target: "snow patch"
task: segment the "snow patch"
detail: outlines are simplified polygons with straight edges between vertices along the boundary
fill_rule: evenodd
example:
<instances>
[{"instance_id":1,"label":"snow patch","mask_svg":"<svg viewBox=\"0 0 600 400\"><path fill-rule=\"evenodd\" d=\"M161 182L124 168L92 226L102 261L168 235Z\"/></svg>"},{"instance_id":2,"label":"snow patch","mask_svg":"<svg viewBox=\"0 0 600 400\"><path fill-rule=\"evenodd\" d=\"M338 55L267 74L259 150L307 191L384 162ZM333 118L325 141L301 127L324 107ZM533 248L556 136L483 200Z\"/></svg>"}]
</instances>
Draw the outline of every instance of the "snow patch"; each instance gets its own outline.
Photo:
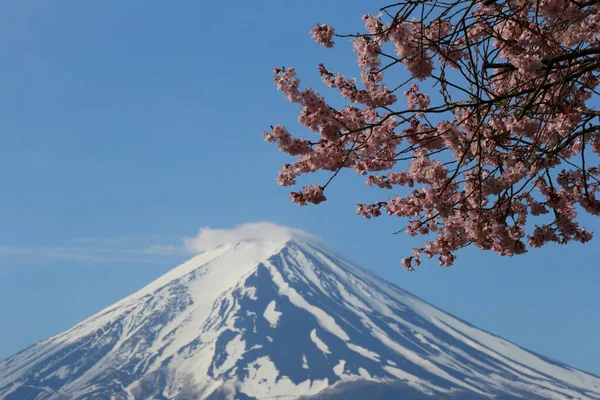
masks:
<instances>
[{"instance_id":1,"label":"snow patch","mask_svg":"<svg viewBox=\"0 0 600 400\"><path fill-rule=\"evenodd\" d=\"M272 328L276 328L280 317L282 314L282 312L276 311L276 301L272 300L268 305L265 310L263 314L264 318L268 321L271 327Z\"/></svg>"},{"instance_id":2,"label":"snow patch","mask_svg":"<svg viewBox=\"0 0 600 400\"><path fill-rule=\"evenodd\" d=\"M257 300L256 291L256 287L250 286L246 286L248 287L244 287L242 293L252 300L255 301Z\"/></svg>"},{"instance_id":3,"label":"snow patch","mask_svg":"<svg viewBox=\"0 0 600 400\"><path fill-rule=\"evenodd\" d=\"M327 345L318 337L316 333L316 329L313 329L310 334L310 337L320 351L327 355L327 354L331 354L331 353Z\"/></svg>"},{"instance_id":4,"label":"snow patch","mask_svg":"<svg viewBox=\"0 0 600 400\"><path fill-rule=\"evenodd\" d=\"M372 378L371 374L365 369L361 367L359 367L358 371L360 376L365 379L371 380Z\"/></svg>"},{"instance_id":5,"label":"snow patch","mask_svg":"<svg viewBox=\"0 0 600 400\"><path fill-rule=\"evenodd\" d=\"M63 380L68 377L71 372L70 368L68 366L64 365L57 369L49 375L48 374L48 378L56 376L58 378L62 380Z\"/></svg>"},{"instance_id":6,"label":"snow patch","mask_svg":"<svg viewBox=\"0 0 600 400\"><path fill-rule=\"evenodd\" d=\"M219 368L219 373L222 373L234 367L237 361L241 359L246 349L246 342L242 338L242 334L239 334L226 344L225 350L227 354L227 358Z\"/></svg>"},{"instance_id":7,"label":"snow patch","mask_svg":"<svg viewBox=\"0 0 600 400\"><path fill-rule=\"evenodd\" d=\"M312 381L308 379L295 385L287 376L279 377L279 372L274 364L267 355L257 359L249 365L247 369L248 375L244 381L240 384L240 391L248 396L255 398L289 398L291 393L295 399L296 397L313 395L323 390L329 386L328 378Z\"/></svg>"},{"instance_id":8,"label":"snow patch","mask_svg":"<svg viewBox=\"0 0 600 400\"><path fill-rule=\"evenodd\" d=\"M380 363L380 358L379 354L357 345L351 343L347 343L348 348L360 354L365 357Z\"/></svg>"},{"instance_id":9,"label":"snow patch","mask_svg":"<svg viewBox=\"0 0 600 400\"><path fill-rule=\"evenodd\" d=\"M305 369L309 369L309 364L308 366L307 358L305 354L303 354L302 361L302 368Z\"/></svg>"},{"instance_id":10,"label":"snow patch","mask_svg":"<svg viewBox=\"0 0 600 400\"><path fill-rule=\"evenodd\" d=\"M344 360L339 360L338 364L333 368L333 372L339 377L342 379L346 379L351 377L352 376L344 373L346 361Z\"/></svg>"}]
</instances>

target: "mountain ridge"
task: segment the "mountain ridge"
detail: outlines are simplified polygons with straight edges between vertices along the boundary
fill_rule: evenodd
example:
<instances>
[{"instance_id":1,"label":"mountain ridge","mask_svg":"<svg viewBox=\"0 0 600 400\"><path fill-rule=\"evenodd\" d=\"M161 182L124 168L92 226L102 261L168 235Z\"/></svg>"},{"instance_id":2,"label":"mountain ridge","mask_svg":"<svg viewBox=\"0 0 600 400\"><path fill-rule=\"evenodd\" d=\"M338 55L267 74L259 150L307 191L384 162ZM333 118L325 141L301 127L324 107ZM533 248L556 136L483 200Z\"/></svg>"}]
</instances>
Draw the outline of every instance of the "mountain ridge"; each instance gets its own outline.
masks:
<instances>
[{"instance_id":1,"label":"mountain ridge","mask_svg":"<svg viewBox=\"0 0 600 400\"><path fill-rule=\"evenodd\" d=\"M341 387L377 385L432 398L511 396L516 399L525 392L530 398L600 399L600 378L528 351L444 312L379 277L371 271L355 266L325 244L309 236L285 237L280 240L243 240L207 250L175 268L140 290L60 334L47 339L0 362L0 397L7 400L100 399L175 398L179 399L232 398L287 398L335 396Z\"/></svg>"}]
</instances>

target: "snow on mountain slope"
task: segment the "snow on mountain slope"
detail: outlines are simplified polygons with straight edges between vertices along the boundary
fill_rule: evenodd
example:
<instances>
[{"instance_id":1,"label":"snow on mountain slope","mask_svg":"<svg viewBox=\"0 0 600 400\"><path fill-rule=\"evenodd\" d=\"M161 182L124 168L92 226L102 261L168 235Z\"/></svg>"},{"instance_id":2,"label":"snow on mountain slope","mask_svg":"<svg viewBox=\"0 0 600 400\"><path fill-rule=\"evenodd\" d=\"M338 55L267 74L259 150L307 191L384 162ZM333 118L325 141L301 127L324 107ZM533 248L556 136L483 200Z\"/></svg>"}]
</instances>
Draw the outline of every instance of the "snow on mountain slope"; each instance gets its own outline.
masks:
<instances>
[{"instance_id":1,"label":"snow on mountain slope","mask_svg":"<svg viewBox=\"0 0 600 400\"><path fill-rule=\"evenodd\" d=\"M317 238L287 228L284 232L226 244L207 250L171 271L141 290L64 332L39 343L0 363L0 398L5 400L152 399L351 398L338 393L360 393L361 388L385 388L386 398L395 399L402 395L412 398L507 399L600 399L600 378L530 352L447 314L367 271L353 265Z\"/></svg>"}]
</instances>

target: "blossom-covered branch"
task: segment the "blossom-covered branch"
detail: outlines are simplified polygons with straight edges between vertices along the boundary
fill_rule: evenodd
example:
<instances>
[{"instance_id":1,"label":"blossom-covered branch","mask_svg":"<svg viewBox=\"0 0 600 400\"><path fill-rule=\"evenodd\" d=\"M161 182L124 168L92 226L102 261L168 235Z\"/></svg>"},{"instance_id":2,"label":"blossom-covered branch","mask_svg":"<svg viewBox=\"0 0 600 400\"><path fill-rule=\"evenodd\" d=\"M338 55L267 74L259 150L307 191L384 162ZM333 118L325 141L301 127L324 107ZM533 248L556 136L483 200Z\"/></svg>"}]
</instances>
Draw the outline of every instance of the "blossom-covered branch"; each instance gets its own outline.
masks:
<instances>
[{"instance_id":1,"label":"blossom-covered branch","mask_svg":"<svg viewBox=\"0 0 600 400\"><path fill-rule=\"evenodd\" d=\"M600 184L600 112L595 108L600 80L600 5L598 1L539 0L463 1L404 1L381 8L378 15L364 15L365 32L353 35L336 35L333 26L317 25L311 32L315 41L326 47L334 47L333 37L350 38L360 70L360 78L347 77L319 64L319 73L324 83L347 100L347 106L335 109L321 94L310 88L302 88L294 68L275 69L275 83L288 100L301 106L299 121L316 135L311 141L294 136L279 124L264 134L265 139L297 159L281 168L277 181L282 186L295 186L298 176L321 170L331 171L330 180L291 193L291 200L302 205L326 201L324 190L342 169L352 169L366 177L366 185L396 192L384 200L369 204L358 204L357 212L368 219L385 213L407 219L405 230L410 236L425 235L423 246L414 249L412 255L403 259L403 265L410 270L421 263L421 256L437 257L441 265L453 265L456 250L471 245L509 257L549 243L588 242L593 235L575 220L578 212L600 215L600 202L597 197ZM406 79L390 78L390 71L403 66Z\"/></svg>"}]
</instances>

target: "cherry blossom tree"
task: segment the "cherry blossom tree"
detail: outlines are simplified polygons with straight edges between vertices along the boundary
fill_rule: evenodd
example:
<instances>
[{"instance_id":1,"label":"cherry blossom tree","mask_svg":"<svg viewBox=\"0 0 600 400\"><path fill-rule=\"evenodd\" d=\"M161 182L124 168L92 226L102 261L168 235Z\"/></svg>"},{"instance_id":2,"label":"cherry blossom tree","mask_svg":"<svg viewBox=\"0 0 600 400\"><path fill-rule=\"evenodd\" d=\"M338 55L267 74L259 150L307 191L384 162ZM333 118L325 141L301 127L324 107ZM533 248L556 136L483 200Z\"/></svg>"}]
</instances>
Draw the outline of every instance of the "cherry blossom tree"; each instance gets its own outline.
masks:
<instances>
[{"instance_id":1,"label":"cherry blossom tree","mask_svg":"<svg viewBox=\"0 0 600 400\"><path fill-rule=\"evenodd\" d=\"M311 88L302 88L294 68L274 68L276 86L290 101L300 106L299 122L314 134L308 139L290 133L283 125L272 126L263 136L295 160L280 169L277 181L282 186L295 186L298 176L322 170L331 172L329 179L290 193L291 200L301 205L326 201L325 190L342 169L352 169L366 178L366 185L385 189L387 199L370 204L357 204L357 213L369 219L385 213L404 218L403 231L412 236L423 235L423 244L401 261L408 271L420 264L422 255L438 258L441 266L452 266L458 249L471 245L507 256L525 253L529 247L540 247L549 243L588 242L593 235L576 221L577 212L599 215L600 111L596 110L600 69L600 0L483 0L469 1L417 0L403 1L381 8L378 15L364 15L364 33L338 36L330 25L316 25L311 32L313 39L324 47L333 48L336 40L351 40L360 70L360 79L349 78L320 64L318 71L325 85L338 91L347 106L334 109L324 96Z\"/></svg>"}]
</instances>

